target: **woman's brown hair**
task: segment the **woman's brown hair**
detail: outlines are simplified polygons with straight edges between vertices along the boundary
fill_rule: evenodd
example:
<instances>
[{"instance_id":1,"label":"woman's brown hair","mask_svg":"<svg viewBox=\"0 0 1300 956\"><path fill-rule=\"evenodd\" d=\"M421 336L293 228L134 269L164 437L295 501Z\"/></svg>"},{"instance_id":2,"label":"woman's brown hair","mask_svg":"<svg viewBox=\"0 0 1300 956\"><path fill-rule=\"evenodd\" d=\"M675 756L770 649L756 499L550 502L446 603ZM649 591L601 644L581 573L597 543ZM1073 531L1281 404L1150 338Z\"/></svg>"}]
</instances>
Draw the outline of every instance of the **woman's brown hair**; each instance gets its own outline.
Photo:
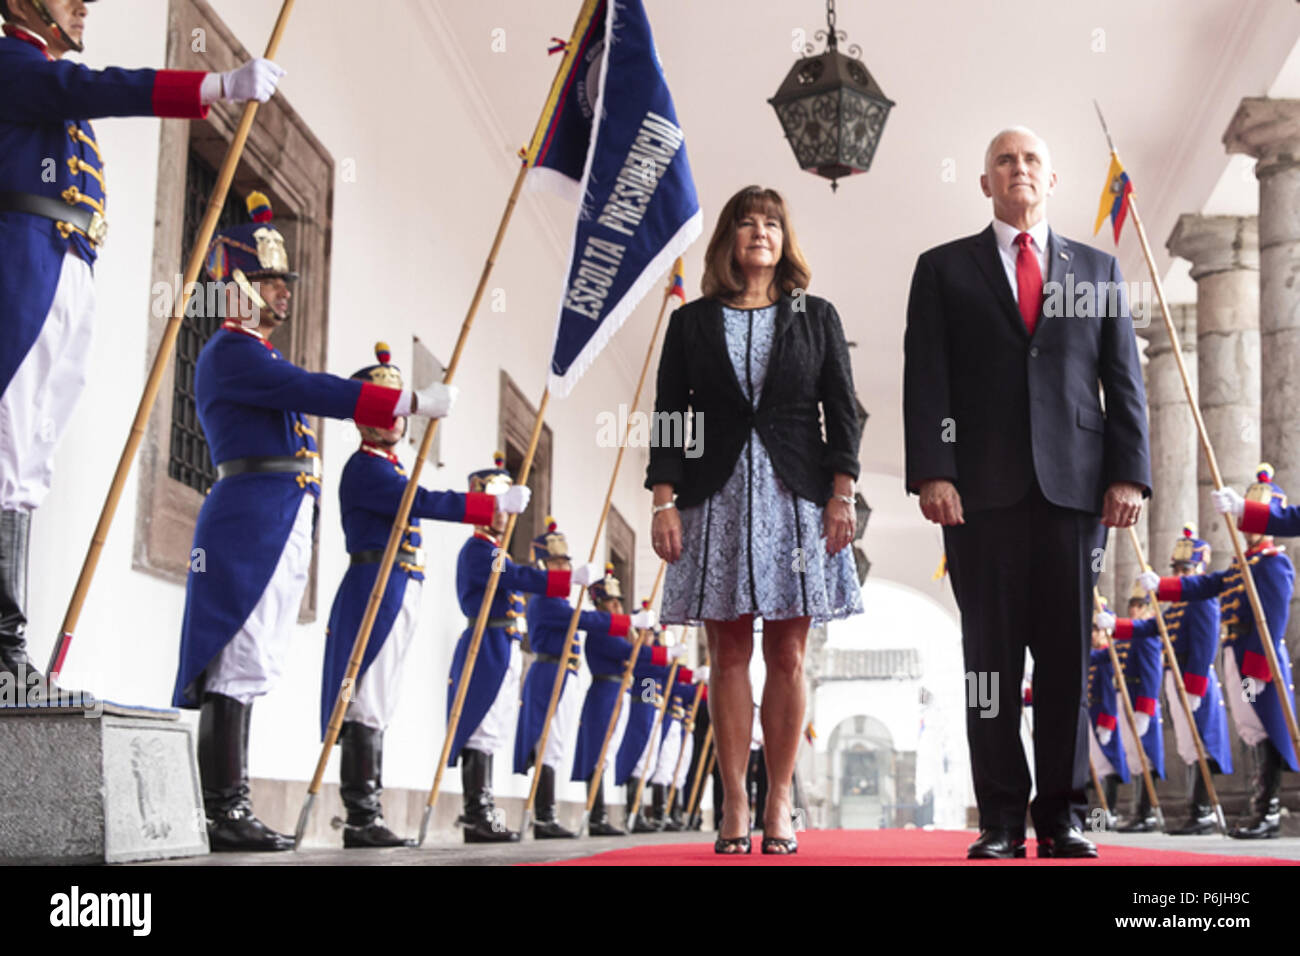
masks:
<instances>
[{"instance_id":1,"label":"woman's brown hair","mask_svg":"<svg viewBox=\"0 0 1300 956\"><path fill-rule=\"evenodd\" d=\"M745 280L734 259L735 237L738 225L746 216L754 213L778 219L782 231L782 256L774 271L773 286L782 293L789 294L796 289L807 289L811 278L811 272L795 236L783 198L775 190L754 185L743 188L729 199L720 213L716 227L707 247L701 285L703 296L729 300L745 290Z\"/></svg>"}]
</instances>

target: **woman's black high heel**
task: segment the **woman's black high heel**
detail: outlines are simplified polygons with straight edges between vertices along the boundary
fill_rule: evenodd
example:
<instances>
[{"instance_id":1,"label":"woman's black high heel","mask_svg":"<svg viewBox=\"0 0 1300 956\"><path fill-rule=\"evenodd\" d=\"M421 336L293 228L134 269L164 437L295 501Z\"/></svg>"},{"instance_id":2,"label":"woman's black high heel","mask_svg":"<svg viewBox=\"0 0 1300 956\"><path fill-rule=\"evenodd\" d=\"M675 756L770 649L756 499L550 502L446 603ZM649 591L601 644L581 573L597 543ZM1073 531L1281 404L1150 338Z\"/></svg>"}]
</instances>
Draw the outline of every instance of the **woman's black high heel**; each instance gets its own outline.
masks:
<instances>
[{"instance_id":1,"label":"woman's black high heel","mask_svg":"<svg viewBox=\"0 0 1300 956\"><path fill-rule=\"evenodd\" d=\"M781 855L785 856L797 854L798 842L796 837L786 838L769 837L765 835L762 842L761 852L766 855ZM797 817L792 814L791 821L792 827L796 824Z\"/></svg>"},{"instance_id":2,"label":"woman's black high heel","mask_svg":"<svg viewBox=\"0 0 1300 956\"><path fill-rule=\"evenodd\" d=\"M723 855L736 855L749 854L753 851L751 838L748 834L742 837L730 838L719 837L715 840L714 849L716 854ZM732 849L734 847L743 849Z\"/></svg>"}]
</instances>

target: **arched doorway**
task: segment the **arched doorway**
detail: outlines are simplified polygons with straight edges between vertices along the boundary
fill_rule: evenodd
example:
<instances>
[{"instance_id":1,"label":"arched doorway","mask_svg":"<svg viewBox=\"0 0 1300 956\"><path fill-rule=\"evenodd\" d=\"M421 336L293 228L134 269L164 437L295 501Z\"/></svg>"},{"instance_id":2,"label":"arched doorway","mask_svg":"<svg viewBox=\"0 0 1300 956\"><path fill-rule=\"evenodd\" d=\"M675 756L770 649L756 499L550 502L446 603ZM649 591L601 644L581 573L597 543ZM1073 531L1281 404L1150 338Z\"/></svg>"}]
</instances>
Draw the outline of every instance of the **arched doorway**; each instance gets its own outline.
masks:
<instances>
[{"instance_id":1,"label":"arched doorway","mask_svg":"<svg viewBox=\"0 0 1300 956\"><path fill-rule=\"evenodd\" d=\"M828 763L829 777L826 788L832 799L831 827L849 829L874 829L889 825L889 816L897 800L897 763L892 736L883 722L868 715L855 715L840 722L831 733L827 749L832 758Z\"/></svg>"}]
</instances>

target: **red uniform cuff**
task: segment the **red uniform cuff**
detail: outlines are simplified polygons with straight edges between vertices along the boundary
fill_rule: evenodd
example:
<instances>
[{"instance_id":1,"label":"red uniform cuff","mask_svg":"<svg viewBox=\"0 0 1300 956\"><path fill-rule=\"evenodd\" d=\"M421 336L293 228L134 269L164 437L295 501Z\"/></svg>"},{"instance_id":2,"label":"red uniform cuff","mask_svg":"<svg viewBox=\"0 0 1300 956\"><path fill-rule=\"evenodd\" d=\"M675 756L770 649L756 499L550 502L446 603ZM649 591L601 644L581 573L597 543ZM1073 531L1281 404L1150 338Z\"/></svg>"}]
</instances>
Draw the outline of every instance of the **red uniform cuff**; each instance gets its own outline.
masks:
<instances>
[{"instance_id":1,"label":"red uniform cuff","mask_svg":"<svg viewBox=\"0 0 1300 956\"><path fill-rule=\"evenodd\" d=\"M1098 715L1096 723L1098 728L1110 730L1114 730L1116 726L1116 717L1110 714L1102 713Z\"/></svg>"},{"instance_id":2,"label":"red uniform cuff","mask_svg":"<svg viewBox=\"0 0 1300 956\"><path fill-rule=\"evenodd\" d=\"M1133 634L1133 620L1129 618L1117 618L1115 624L1113 635L1115 640L1128 640L1132 638Z\"/></svg>"},{"instance_id":3,"label":"red uniform cuff","mask_svg":"<svg viewBox=\"0 0 1300 956\"><path fill-rule=\"evenodd\" d=\"M1192 695L1204 697L1208 687L1208 678L1205 676L1184 672L1183 676L1184 686L1187 693Z\"/></svg>"},{"instance_id":4,"label":"red uniform cuff","mask_svg":"<svg viewBox=\"0 0 1300 956\"><path fill-rule=\"evenodd\" d=\"M155 74L155 79L152 94L152 108L155 116L188 119L205 119L210 109L201 102L200 88L207 73L198 71L159 70Z\"/></svg>"},{"instance_id":5,"label":"red uniform cuff","mask_svg":"<svg viewBox=\"0 0 1300 956\"><path fill-rule=\"evenodd\" d=\"M1269 519L1271 514L1269 505L1263 502L1253 501L1246 501L1244 505L1245 509L1237 525L1242 532L1263 534L1267 533Z\"/></svg>"},{"instance_id":6,"label":"red uniform cuff","mask_svg":"<svg viewBox=\"0 0 1300 956\"><path fill-rule=\"evenodd\" d=\"M660 645L656 645L652 649L651 665L663 667L668 665L667 652L667 648Z\"/></svg>"},{"instance_id":7,"label":"red uniform cuff","mask_svg":"<svg viewBox=\"0 0 1300 956\"><path fill-rule=\"evenodd\" d=\"M1154 716L1156 708L1157 701L1152 698L1142 696L1138 696L1135 701L1135 710L1139 712L1147 714L1149 716Z\"/></svg>"},{"instance_id":8,"label":"red uniform cuff","mask_svg":"<svg viewBox=\"0 0 1300 956\"><path fill-rule=\"evenodd\" d=\"M1182 578L1175 576L1171 577L1161 577L1157 590L1157 599L1163 601L1182 601Z\"/></svg>"},{"instance_id":9,"label":"red uniform cuff","mask_svg":"<svg viewBox=\"0 0 1300 956\"><path fill-rule=\"evenodd\" d=\"M631 619L629 615L619 614L610 614L611 622L609 632L611 636L620 637L626 636L631 631Z\"/></svg>"},{"instance_id":10,"label":"red uniform cuff","mask_svg":"<svg viewBox=\"0 0 1300 956\"><path fill-rule=\"evenodd\" d=\"M1264 655L1251 651L1246 651L1243 655L1240 671L1241 675L1251 677L1264 682L1271 682L1272 678L1267 659Z\"/></svg>"},{"instance_id":11,"label":"red uniform cuff","mask_svg":"<svg viewBox=\"0 0 1300 956\"><path fill-rule=\"evenodd\" d=\"M572 572L567 570L552 570L547 572L547 584L546 597L568 597L571 587L571 578Z\"/></svg>"},{"instance_id":12,"label":"red uniform cuff","mask_svg":"<svg viewBox=\"0 0 1300 956\"><path fill-rule=\"evenodd\" d=\"M395 423L394 411L402 390L361 382L361 390L353 414L355 424L385 429L392 428Z\"/></svg>"},{"instance_id":13,"label":"red uniform cuff","mask_svg":"<svg viewBox=\"0 0 1300 956\"><path fill-rule=\"evenodd\" d=\"M693 683L693 672L688 667L679 667L676 677L676 682L680 684L689 684Z\"/></svg>"},{"instance_id":14,"label":"red uniform cuff","mask_svg":"<svg viewBox=\"0 0 1300 956\"><path fill-rule=\"evenodd\" d=\"M495 510L495 495L479 492L466 493L465 511L461 521L465 523L481 526L491 525Z\"/></svg>"}]
</instances>

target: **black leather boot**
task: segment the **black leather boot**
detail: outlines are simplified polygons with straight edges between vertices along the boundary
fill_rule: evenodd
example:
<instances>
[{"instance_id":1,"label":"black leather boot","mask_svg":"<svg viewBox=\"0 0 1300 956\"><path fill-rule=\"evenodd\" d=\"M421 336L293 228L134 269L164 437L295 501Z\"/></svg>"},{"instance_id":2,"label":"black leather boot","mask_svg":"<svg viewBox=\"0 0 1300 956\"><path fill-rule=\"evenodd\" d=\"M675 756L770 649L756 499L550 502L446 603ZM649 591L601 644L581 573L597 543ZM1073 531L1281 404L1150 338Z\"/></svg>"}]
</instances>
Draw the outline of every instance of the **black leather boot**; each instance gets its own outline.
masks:
<instances>
[{"instance_id":1,"label":"black leather boot","mask_svg":"<svg viewBox=\"0 0 1300 956\"><path fill-rule=\"evenodd\" d=\"M668 809L668 817L663 828L666 832L676 832L684 830L686 825L682 817L681 798L680 789L673 792L673 799L671 805Z\"/></svg>"},{"instance_id":2,"label":"black leather boot","mask_svg":"<svg viewBox=\"0 0 1300 956\"><path fill-rule=\"evenodd\" d=\"M1278 837L1280 828L1280 804L1279 793L1283 767L1281 755L1270 741L1266 739L1254 747L1256 766L1251 803L1252 813L1229 832L1229 836L1238 839L1265 839Z\"/></svg>"},{"instance_id":3,"label":"black leather boot","mask_svg":"<svg viewBox=\"0 0 1300 956\"><path fill-rule=\"evenodd\" d=\"M225 695L205 693L202 700L199 725L198 756L210 847L213 852L251 852L292 850L294 838L270 829L252 814L247 768L248 729L251 707Z\"/></svg>"},{"instance_id":4,"label":"black leather boot","mask_svg":"<svg viewBox=\"0 0 1300 956\"><path fill-rule=\"evenodd\" d=\"M553 766L543 765L538 769L539 779L535 802L534 838L540 839L576 838L577 834L561 826L557 819L555 807L555 772Z\"/></svg>"},{"instance_id":5,"label":"black leather boot","mask_svg":"<svg viewBox=\"0 0 1300 956\"><path fill-rule=\"evenodd\" d=\"M1119 775L1114 773L1105 775L1102 784L1109 810L1106 817L1106 830L1114 830L1118 824L1118 815L1117 811L1118 799L1118 788L1121 782Z\"/></svg>"},{"instance_id":6,"label":"black leather boot","mask_svg":"<svg viewBox=\"0 0 1300 956\"><path fill-rule=\"evenodd\" d=\"M341 734L340 795L347 811L346 821L343 825L343 844L346 848L415 846L415 841L401 838L385 826L382 816L382 766L383 732L355 721L344 722Z\"/></svg>"},{"instance_id":7,"label":"black leather boot","mask_svg":"<svg viewBox=\"0 0 1300 956\"><path fill-rule=\"evenodd\" d=\"M588 826L588 834L592 836L626 836L626 831L618 828L609 823L604 794L604 784L603 776L597 787Z\"/></svg>"},{"instance_id":8,"label":"black leather boot","mask_svg":"<svg viewBox=\"0 0 1300 956\"><path fill-rule=\"evenodd\" d=\"M1143 777L1134 775L1133 779L1137 792L1137 805L1133 817L1123 824L1117 827L1117 832L1126 833L1132 833L1151 832L1157 830L1157 821L1153 812L1149 794Z\"/></svg>"},{"instance_id":9,"label":"black leather boot","mask_svg":"<svg viewBox=\"0 0 1300 956\"><path fill-rule=\"evenodd\" d=\"M520 839L519 833L507 829L495 807L491 790L492 755L467 748L461 751L462 778L464 793L464 811L458 822L463 825L464 842L469 843L488 843L515 842Z\"/></svg>"},{"instance_id":10,"label":"black leather boot","mask_svg":"<svg viewBox=\"0 0 1300 956\"><path fill-rule=\"evenodd\" d=\"M649 785L641 785L642 800L641 806L636 808L636 814L634 822L631 815L632 811L631 801L635 798L637 786L642 782L636 778L632 778L629 782L629 812L628 823L629 831L633 833L649 833L658 832L659 828L655 823L645 808L645 793L647 789L654 789Z\"/></svg>"},{"instance_id":11,"label":"black leather boot","mask_svg":"<svg viewBox=\"0 0 1300 956\"><path fill-rule=\"evenodd\" d=\"M666 787L661 784L652 784L652 805L648 821L656 832L662 831L666 823L665 806Z\"/></svg>"},{"instance_id":12,"label":"black leather boot","mask_svg":"<svg viewBox=\"0 0 1300 956\"><path fill-rule=\"evenodd\" d=\"M1216 828L1216 820L1205 783L1198 764L1192 764L1187 769L1189 776L1189 792L1188 819L1168 832L1172 835L1199 835L1213 832Z\"/></svg>"}]
</instances>

